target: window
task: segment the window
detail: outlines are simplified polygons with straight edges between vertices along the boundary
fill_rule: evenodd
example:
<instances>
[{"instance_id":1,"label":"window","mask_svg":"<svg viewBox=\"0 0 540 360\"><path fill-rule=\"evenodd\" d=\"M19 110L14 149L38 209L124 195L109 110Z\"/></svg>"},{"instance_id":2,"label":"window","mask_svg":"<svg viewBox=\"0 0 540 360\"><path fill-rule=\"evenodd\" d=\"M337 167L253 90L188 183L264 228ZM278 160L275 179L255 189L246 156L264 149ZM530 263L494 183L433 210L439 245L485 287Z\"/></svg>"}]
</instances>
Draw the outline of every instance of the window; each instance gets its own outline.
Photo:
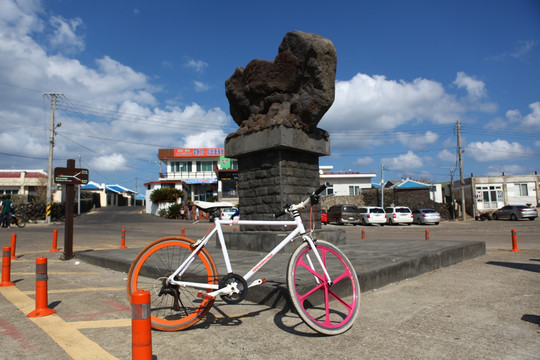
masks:
<instances>
[{"instance_id":1,"label":"window","mask_svg":"<svg viewBox=\"0 0 540 360\"><path fill-rule=\"evenodd\" d=\"M349 186L349 195L358 195L362 192L361 191L359 186Z\"/></svg>"},{"instance_id":2,"label":"window","mask_svg":"<svg viewBox=\"0 0 540 360\"><path fill-rule=\"evenodd\" d=\"M333 186L329 186L331 187L327 187L323 193L323 195L333 195L334 193Z\"/></svg>"},{"instance_id":3,"label":"window","mask_svg":"<svg viewBox=\"0 0 540 360\"><path fill-rule=\"evenodd\" d=\"M515 194L515 196L528 196L528 187L526 183L522 184L514 184Z\"/></svg>"},{"instance_id":4,"label":"window","mask_svg":"<svg viewBox=\"0 0 540 360\"><path fill-rule=\"evenodd\" d=\"M177 162L171 162L171 172L191 172L192 170L192 162L190 161L184 161L180 162L176 161Z\"/></svg>"},{"instance_id":5,"label":"window","mask_svg":"<svg viewBox=\"0 0 540 360\"><path fill-rule=\"evenodd\" d=\"M204 172L213 171L217 165L217 161L197 161L196 164L196 171L199 172Z\"/></svg>"}]
</instances>

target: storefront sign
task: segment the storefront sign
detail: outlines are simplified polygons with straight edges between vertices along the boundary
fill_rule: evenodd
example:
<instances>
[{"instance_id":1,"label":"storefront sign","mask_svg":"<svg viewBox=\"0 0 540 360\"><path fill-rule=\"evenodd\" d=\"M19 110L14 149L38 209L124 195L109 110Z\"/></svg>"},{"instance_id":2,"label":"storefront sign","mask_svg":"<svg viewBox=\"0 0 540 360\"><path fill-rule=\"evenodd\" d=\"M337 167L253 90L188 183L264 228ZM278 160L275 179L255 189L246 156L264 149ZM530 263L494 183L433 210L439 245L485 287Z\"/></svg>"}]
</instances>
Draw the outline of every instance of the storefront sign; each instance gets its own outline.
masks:
<instances>
[{"instance_id":1,"label":"storefront sign","mask_svg":"<svg viewBox=\"0 0 540 360\"><path fill-rule=\"evenodd\" d=\"M187 179L183 180L185 183L190 185L193 184L212 184L217 183L217 178L195 178L193 179Z\"/></svg>"},{"instance_id":2,"label":"storefront sign","mask_svg":"<svg viewBox=\"0 0 540 360\"><path fill-rule=\"evenodd\" d=\"M183 158L206 157L219 157L224 155L224 148L175 148L174 151L174 157Z\"/></svg>"}]
</instances>

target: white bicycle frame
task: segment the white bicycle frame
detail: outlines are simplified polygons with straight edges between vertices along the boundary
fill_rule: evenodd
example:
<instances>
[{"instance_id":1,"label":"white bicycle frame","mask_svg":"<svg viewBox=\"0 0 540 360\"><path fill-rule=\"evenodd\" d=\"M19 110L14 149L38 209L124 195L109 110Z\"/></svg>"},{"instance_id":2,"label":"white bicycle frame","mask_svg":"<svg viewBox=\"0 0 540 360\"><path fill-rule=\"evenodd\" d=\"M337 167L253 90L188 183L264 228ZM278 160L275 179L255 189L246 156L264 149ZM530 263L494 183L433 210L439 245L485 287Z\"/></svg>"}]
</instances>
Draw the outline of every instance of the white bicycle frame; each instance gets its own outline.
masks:
<instances>
[{"instance_id":1,"label":"white bicycle frame","mask_svg":"<svg viewBox=\"0 0 540 360\"><path fill-rule=\"evenodd\" d=\"M243 277L246 282L282 249L299 235L305 240L313 251L330 285L332 281L311 237L307 236L303 223L300 216L295 216L294 220L286 221L238 220L220 220L216 218L214 222L215 226L212 231L199 240L193 245L195 249L185 261L179 266L175 272L168 277L167 283L184 287L191 287L203 289L212 289L215 291L201 295L207 297L215 297L221 295L229 295L238 291L234 283L220 289L218 284L198 283L174 280L177 276L181 277L188 268L195 258L196 254L207 244L214 234L218 233L218 238L221 245L222 253L225 263L226 269L228 274L233 273L233 269L231 264L222 229L222 225L252 225L287 226L295 226L295 229L250 270L246 273ZM261 278L250 283L247 288L261 284L264 282ZM308 257L311 269L315 272L313 264Z\"/></svg>"}]
</instances>

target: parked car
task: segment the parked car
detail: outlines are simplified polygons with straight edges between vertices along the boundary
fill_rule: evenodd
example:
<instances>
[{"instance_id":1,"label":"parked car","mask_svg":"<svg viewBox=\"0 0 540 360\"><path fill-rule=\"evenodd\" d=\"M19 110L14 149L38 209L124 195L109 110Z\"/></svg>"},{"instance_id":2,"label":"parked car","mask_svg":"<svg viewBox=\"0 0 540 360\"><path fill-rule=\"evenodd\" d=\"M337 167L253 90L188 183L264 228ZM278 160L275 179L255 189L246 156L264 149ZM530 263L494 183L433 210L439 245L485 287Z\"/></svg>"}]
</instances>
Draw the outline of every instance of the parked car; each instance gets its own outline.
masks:
<instances>
[{"instance_id":1,"label":"parked car","mask_svg":"<svg viewBox=\"0 0 540 360\"><path fill-rule=\"evenodd\" d=\"M533 220L538 217L538 213L537 209L522 205L507 205L502 208L497 210L493 212L492 217L494 220L503 219L518 220L522 219L526 219Z\"/></svg>"},{"instance_id":2,"label":"parked car","mask_svg":"<svg viewBox=\"0 0 540 360\"><path fill-rule=\"evenodd\" d=\"M325 209L321 209L321 223L324 224L328 224L328 218L327 213Z\"/></svg>"},{"instance_id":3,"label":"parked car","mask_svg":"<svg viewBox=\"0 0 540 360\"><path fill-rule=\"evenodd\" d=\"M360 222L360 218L357 206L353 205L346 205L340 204L342 205L335 205L329 208L328 213L327 211L328 223L342 224L340 225L349 224L358 225Z\"/></svg>"},{"instance_id":4,"label":"parked car","mask_svg":"<svg viewBox=\"0 0 540 360\"><path fill-rule=\"evenodd\" d=\"M420 224L424 224L431 223L438 225L441 219L441 218L440 214L436 211L432 209L415 209L417 210L413 210L413 222L420 225Z\"/></svg>"},{"instance_id":5,"label":"parked car","mask_svg":"<svg viewBox=\"0 0 540 360\"><path fill-rule=\"evenodd\" d=\"M360 219L363 225L374 224L379 224L382 226L384 226L386 222L386 217L384 209L380 207L371 207L360 207L359 210Z\"/></svg>"},{"instance_id":6,"label":"parked car","mask_svg":"<svg viewBox=\"0 0 540 360\"><path fill-rule=\"evenodd\" d=\"M394 207L389 207L385 208L387 223L392 224L404 223L408 225L411 225L413 221L413 216L411 211L408 207L400 206L396 206Z\"/></svg>"},{"instance_id":7,"label":"parked car","mask_svg":"<svg viewBox=\"0 0 540 360\"><path fill-rule=\"evenodd\" d=\"M239 208L233 207L229 208L223 208L220 213L220 220L231 220L231 216L235 215L233 219L232 217L232 220L239 220L239 216L240 215L236 214Z\"/></svg>"}]
</instances>

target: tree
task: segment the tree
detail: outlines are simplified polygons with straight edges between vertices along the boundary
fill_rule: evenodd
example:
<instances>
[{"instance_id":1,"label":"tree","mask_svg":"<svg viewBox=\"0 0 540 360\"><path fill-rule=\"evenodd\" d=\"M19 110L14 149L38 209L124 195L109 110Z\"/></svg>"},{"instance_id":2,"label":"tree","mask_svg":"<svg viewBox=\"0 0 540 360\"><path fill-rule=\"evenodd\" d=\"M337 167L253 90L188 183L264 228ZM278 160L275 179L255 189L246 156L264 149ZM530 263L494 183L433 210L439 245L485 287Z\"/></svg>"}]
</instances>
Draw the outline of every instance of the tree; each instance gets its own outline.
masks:
<instances>
[{"instance_id":1,"label":"tree","mask_svg":"<svg viewBox=\"0 0 540 360\"><path fill-rule=\"evenodd\" d=\"M176 203L179 198L184 198L185 195L183 191L175 188L158 188L153 191L150 196L150 200L155 203Z\"/></svg>"}]
</instances>

